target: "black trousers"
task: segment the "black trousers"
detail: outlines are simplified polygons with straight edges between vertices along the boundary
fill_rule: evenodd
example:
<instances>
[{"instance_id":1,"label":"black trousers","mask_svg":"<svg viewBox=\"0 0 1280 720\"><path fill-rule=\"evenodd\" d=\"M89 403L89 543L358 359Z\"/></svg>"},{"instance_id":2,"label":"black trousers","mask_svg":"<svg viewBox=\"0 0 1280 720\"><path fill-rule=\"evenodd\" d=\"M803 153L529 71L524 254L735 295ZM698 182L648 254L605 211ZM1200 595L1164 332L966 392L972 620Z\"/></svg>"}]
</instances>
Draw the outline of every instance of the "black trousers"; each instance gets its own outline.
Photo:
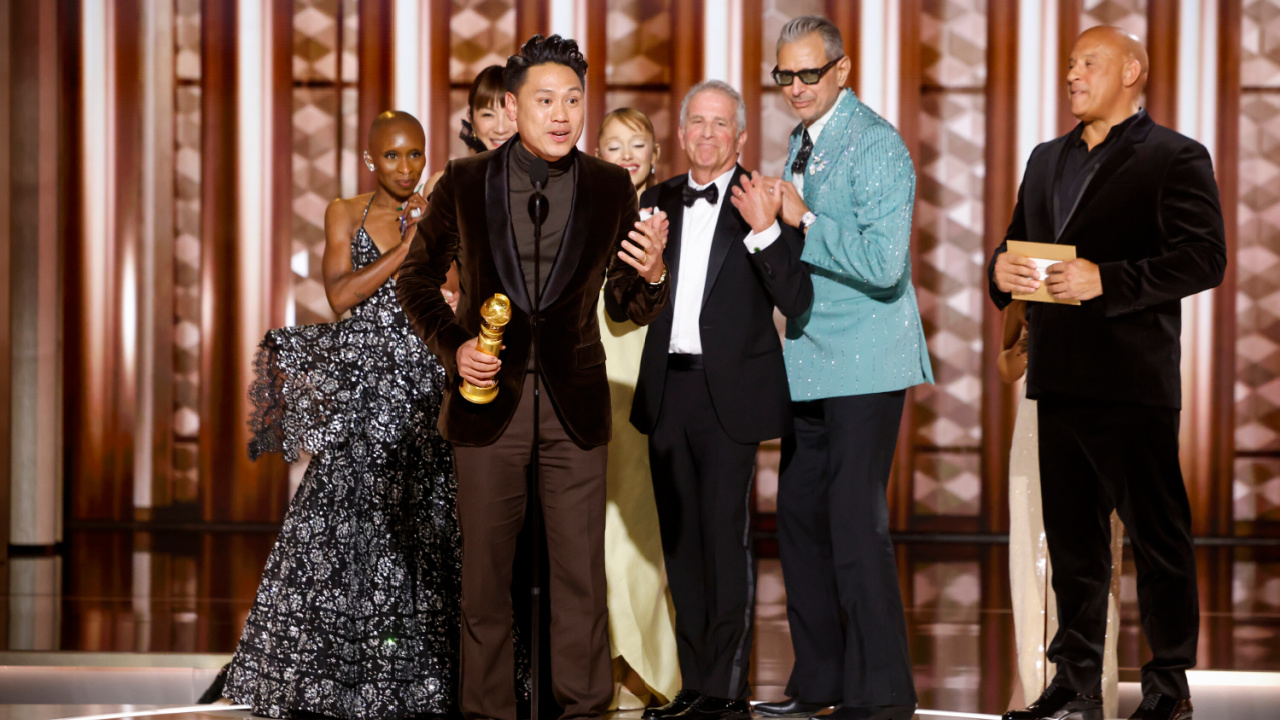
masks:
<instances>
[{"instance_id":1,"label":"black trousers","mask_svg":"<svg viewBox=\"0 0 1280 720\"><path fill-rule=\"evenodd\" d=\"M716 415L703 370L668 369L661 415L650 437L650 459L666 569L675 611L676 639L683 688L715 697L739 700L748 699L756 571L749 543L749 503L757 445L736 442L724 432Z\"/></svg>"},{"instance_id":2,"label":"black trousers","mask_svg":"<svg viewBox=\"0 0 1280 720\"><path fill-rule=\"evenodd\" d=\"M1179 412L1172 409L1103 403L1056 397L1038 399L1041 486L1045 528L1058 607L1059 629L1048 649L1048 658L1057 664L1057 681L1079 693L1100 694L1111 558L1109 515L1116 509L1130 538L1136 568L1141 624L1154 657L1142 670L1143 694L1157 692L1180 698L1190 697L1184 670L1195 665L1199 620L1195 561L1190 529L1190 508L1178 460Z\"/></svg>"},{"instance_id":3,"label":"black trousers","mask_svg":"<svg viewBox=\"0 0 1280 720\"><path fill-rule=\"evenodd\" d=\"M894 548L889 537L889 516L886 493L905 397L905 390L792 403L796 434L784 440L777 513L779 545L795 664L785 693L804 702L840 703L847 708L916 704Z\"/></svg>"}]
</instances>

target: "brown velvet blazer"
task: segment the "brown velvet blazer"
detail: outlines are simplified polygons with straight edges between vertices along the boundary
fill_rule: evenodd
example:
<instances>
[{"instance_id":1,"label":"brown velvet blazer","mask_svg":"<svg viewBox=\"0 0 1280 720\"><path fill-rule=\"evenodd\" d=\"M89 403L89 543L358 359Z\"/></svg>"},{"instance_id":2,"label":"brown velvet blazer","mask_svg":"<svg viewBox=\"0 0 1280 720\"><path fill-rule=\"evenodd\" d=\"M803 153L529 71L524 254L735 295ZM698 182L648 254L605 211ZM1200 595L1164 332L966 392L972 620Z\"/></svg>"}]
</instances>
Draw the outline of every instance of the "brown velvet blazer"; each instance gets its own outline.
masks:
<instances>
[{"instance_id":1,"label":"brown velvet blazer","mask_svg":"<svg viewBox=\"0 0 1280 720\"><path fill-rule=\"evenodd\" d=\"M498 149L450 162L435 188L396 282L397 296L416 334L425 341L450 376L438 420L443 438L462 446L483 446L495 442L508 427L522 393L534 331L532 293L526 288L511 222L512 212L527 212L526 208L510 208L508 185L509 154L519 140L518 134ZM545 389L562 424L575 443L584 449L608 443L611 435L610 393L596 310L607 275L606 308L613 317L625 316L640 325L648 324L664 307L670 294L667 282L654 289L616 255L638 218L637 197L627 172L620 167L574 150L576 171L573 205L560 249L546 276L538 316L537 341ZM512 318L504 333L498 396L490 405L474 405L460 396L455 354L463 343L475 341L480 329L480 306L498 291L512 299ZM447 270L456 258L459 265L460 294L456 317L440 292Z\"/></svg>"}]
</instances>

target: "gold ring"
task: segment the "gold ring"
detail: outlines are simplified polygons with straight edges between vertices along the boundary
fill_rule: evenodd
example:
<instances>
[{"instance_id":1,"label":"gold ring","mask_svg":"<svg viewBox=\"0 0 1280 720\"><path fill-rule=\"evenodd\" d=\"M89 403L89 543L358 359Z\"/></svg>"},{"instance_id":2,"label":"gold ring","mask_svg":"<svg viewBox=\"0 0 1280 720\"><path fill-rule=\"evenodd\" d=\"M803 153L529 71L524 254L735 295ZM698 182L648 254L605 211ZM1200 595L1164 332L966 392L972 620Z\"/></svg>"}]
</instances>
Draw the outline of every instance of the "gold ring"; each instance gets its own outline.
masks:
<instances>
[{"instance_id":1,"label":"gold ring","mask_svg":"<svg viewBox=\"0 0 1280 720\"><path fill-rule=\"evenodd\" d=\"M648 259L649 259L647 251L643 253L643 257L641 261L642 264L647 264Z\"/></svg>"}]
</instances>

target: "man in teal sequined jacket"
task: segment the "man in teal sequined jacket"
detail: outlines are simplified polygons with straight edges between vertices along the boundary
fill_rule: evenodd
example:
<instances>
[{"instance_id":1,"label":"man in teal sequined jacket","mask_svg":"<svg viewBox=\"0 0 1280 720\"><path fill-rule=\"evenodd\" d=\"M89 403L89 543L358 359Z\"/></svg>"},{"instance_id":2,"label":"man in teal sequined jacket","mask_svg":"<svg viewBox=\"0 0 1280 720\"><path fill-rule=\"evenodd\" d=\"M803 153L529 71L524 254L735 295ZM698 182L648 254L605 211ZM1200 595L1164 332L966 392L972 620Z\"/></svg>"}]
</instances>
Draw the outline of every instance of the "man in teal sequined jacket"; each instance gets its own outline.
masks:
<instances>
[{"instance_id":1,"label":"man in teal sequined jacket","mask_svg":"<svg viewBox=\"0 0 1280 720\"><path fill-rule=\"evenodd\" d=\"M825 18L795 18L782 29L774 78L801 122L792 133L784 185L783 222L805 230L803 260L811 266L814 300L809 312L788 321L785 354L795 422L795 435L784 440L778 499L778 533L795 661L784 702L756 705L757 712L778 717L803 717L839 703L832 720L895 720L913 716L916 700L893 547L888 534L887 487L907 388L933 379L911 275L909 239L916 178L911 159L898 132L843 86L851 67L838 29Z\"/></svg>"}]
</instances>

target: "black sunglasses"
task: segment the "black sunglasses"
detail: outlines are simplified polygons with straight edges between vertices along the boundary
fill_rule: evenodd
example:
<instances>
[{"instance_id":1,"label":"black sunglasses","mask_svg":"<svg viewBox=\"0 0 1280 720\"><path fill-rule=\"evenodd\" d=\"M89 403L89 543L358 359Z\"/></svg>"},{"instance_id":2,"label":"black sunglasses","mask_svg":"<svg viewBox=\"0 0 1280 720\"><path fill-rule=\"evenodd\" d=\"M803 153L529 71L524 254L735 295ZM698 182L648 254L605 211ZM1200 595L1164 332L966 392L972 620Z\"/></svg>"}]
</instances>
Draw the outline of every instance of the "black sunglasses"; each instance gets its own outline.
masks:
<instances>
[{"instance_id":1,"label":"black sunglasses","mask_svg":"<svg viewBox=\"0 0 1280 720\"><path fill-rule=\"evenodd\" d=\"M817 84L821 78L845 56L841 56L831 61L821 68L815 69L806 69L795 71L786 71L780 70L775 66L771 73L772 77L777 85L784 87L791 86L795 78L799 77L802 83L809 85Z\"/></svg>"}]
</instances>

